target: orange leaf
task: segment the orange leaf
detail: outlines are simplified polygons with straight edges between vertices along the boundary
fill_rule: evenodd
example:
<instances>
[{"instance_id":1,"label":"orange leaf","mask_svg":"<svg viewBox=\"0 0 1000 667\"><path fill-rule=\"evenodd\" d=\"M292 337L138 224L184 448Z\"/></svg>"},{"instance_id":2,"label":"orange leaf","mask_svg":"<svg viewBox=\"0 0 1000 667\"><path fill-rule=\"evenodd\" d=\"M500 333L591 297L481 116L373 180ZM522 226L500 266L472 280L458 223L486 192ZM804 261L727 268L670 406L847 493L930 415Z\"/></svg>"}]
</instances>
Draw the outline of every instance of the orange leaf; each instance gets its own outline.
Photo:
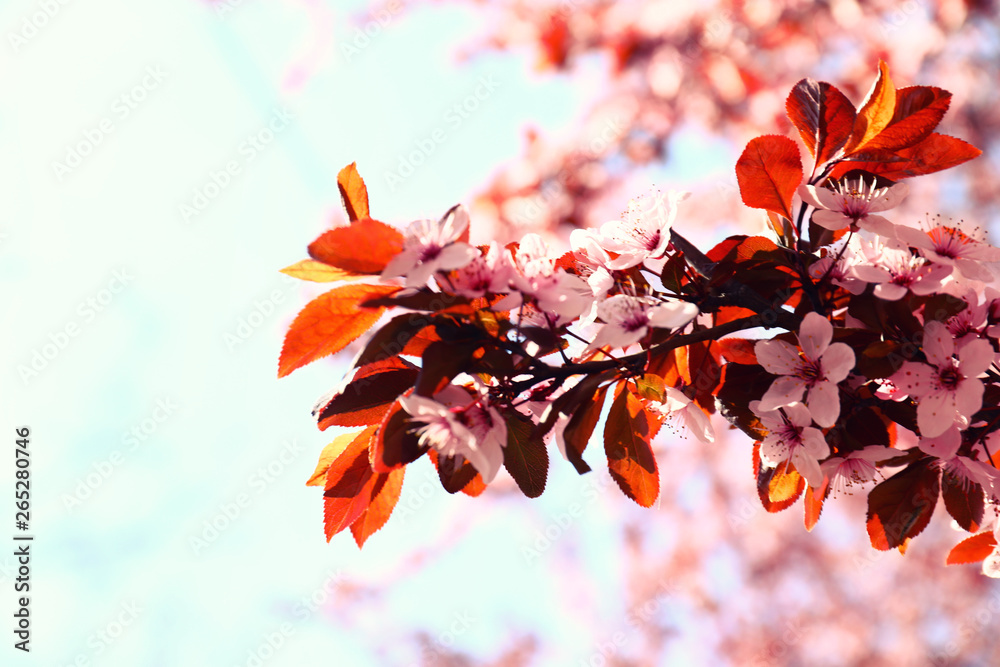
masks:
<instances>
[{"instance_id":1,"label":"orange leaf","mask_svg":"<svg viewBox=\"0 0 1000 667\"><path fill-rule=\"evenodd\" d=\"M334 289L318 297L305 306L295 319L287 332L279 360L279 378L315 360L338 352L374 325L385 309L358 309L358 303L374 296L390 294L402 288L396 286L374 285L346 285Z\"/></svg>"},{"instance_id":2,"label":"orange leaf","mask_svg":"<svg viewBox=\"0 0 1000 667\"><path fill-rule=\"evenodd\" d=\"M306 483L307 486L325 486L325 481L327 473L331 465L357 437L360 433L360 430L355 432L342 434L324 448L321 453L315 470L313 474Z\"/></svg>"},{"instance_id":3,"label":"orange leaf","mask_svg":"<svg viewBox=\"0 0 1000 667\"><path fill-rule=\"evenodd\" d=\"M356 167L356 163L352 162L338 173L337 181L343 204L351 222L361 219L370 217L368 194L366 186Z\"/></svg>"},{"instance_id":4,"label":"orange leaf","mask_svg":"<svg viewBox=\"0 0 1000 667\"><path fill-rule=\"evenodd\" d=\"M831 84L810 79L803 79L794 86L786 101L787 115L797 130L817 164L823 164L833 157L845 143L852 133L856 117L856 111L852 103L844 94Z\"/></svg>"},{"instance_id":5,"label":"orange leaf","mask_svg":"<svg viewBox=\"0 0 1000 667\"><path fill-rule=\"evenodd\" d=\"M739 338L721 338L717 343L722 358L729 362L743 364L758 364L755 349L756 340Z\"/></svg>"},{"instance_id":6,"label":"orange leaf","mask_svg":"<svg viewBox=\"0 0 1000 667\"><path fill-rule=\"evenodd\" d=\"M916 145L928 137L938 125L948 109L950 103L951 93L939 88L920 86L899 89L896 93L896 104L893 116L888 126L864 146L864 150L878 150L895 151Z\"/></svg>"},{"instance_id":7,"label":"orange leaf","mask_svg":"<svg viewBox=\"0 0 1000 667\"><path fill-rule=\"evenodd\" d=\"M623 381L618 385L616 397L611 407L605 426L605 451L608 458L609 472L624 494L643 507L651 507L659 493L659 478L656 460L649 443L650 433L649 420L641 400L627 387L627 382Z\"/></svg>"},{"instance_id":8,"label":"orange leaf","mask_svg":"<svg viewBox=\"0 0 1000 667\"><path fill-rule=\"evenodd\" d=\"M390 517L398 501L401 491L404 476L405 468L399 468L385 475L385 480L373 497L369 506L350 526L352 534L359 548L361 548L370 536L382 528Z\"/></svg>"},{"instance_id":9,"label":"orange leaf","mask_svg":"<svg viewBox=\"0 0 1000 667\"><path fill-rule=\"evenodd\" d=\"M398 230L377 220L366 218L355 221L350 225L327 230L308 246L308 252L313 259L349 272L360 274L380 274L390 260L402 251L403 237Z\"/></svg>"},{"instance_id":10,"label":"orange leaf","mask_svg":"<svg viewBox=\"0 0 1000 667\"><path fill-rule=\"evenodd\" d=\"M968 538L957 544L949 553L945 563L949 565L958 564L965 564L981 562L993 552L997 545L995 537L991 530Z\"/></svg>"},{"instance_id":11,"label":"orange leaf","mask_svg":"<svg viewBox=\"0 0 1000 667\"><path fill-rule=\"evenodd\" d=\"M358 275L312 259L305 259L280 270L285 274L303 280L315 282L336 282L358 277Z\"/></svg>"},{"instance_id":12,"label":"orange leaf","mask_svg":"<svg viewBox=\"0 0 1000 667\"><path fill-rule=\"evenodd\" d=\"M753 450L753 462L755 470L758 494L764 508L770 513L776 513L790 507L799 497L805 489L805 481L791 463L787 460L780 463L775 468L765 468L759 454L760 444L756 443Z\"/></svg>"},{"instance_id":13,"label":"orange leaf","mask_svg":"<svg viewBox=\"0 0 1000 667\"><path fill-rule=\"evenodd\" d=\"M743 202L751 208L759 208L775 212L792 220L791 203L792 197L804 177L799 152L795 142L787 137L776 135L765 135L751 140L747 145L736 165L737 178Z\"/></svg>"},{"instance_id":14,"label":"orange leaf","mask_svg":"<svg viewBox=\"0 0 1000 667\"><path fill-rule=\"evenodd\" d=\"M879 62L879 75L865 99L855 119L853 133L845 148L845 153L851 153L861 148L889 125L895 112L896 100L896 91L889 74L888 67L884 61Z\"/></svg>"},{"instance_id":15,"label":"orange leaf","mask_svg":"<svg viewBox=\"0 0 1000 667\"><path fill-rule=\"evenodd\" d=\"M327 541L355 521L369 507L377 479L368 462L368 443L375 428L374 425L361 432L331 465L327 473L324 496L324 522Z\"/></svg>"},{"instance_id":16,"label":"orange leaf","mask_svg":"<svg viewBox=\"0 0 1000 667\"><path fill-rule=\"evenodd\" d=\"M811 531L815 526L819 519L823 508L825 497L825 488L822 492L811 487L806 488L804 502L804 524L807 531Z\"/></svg>"}]
</instances>

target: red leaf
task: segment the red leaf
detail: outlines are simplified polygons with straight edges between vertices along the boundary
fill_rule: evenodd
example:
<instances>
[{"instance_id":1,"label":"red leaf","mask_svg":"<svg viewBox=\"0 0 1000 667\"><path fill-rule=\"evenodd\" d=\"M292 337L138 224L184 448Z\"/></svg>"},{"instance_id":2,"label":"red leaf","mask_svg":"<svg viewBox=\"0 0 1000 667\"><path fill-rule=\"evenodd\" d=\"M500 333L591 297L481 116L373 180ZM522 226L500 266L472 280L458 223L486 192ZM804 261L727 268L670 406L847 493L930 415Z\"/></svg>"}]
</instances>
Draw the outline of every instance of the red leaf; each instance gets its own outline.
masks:
<instances>
[{"instance_id":1,"label":"red leaf","mask_svg":"<svg viewBox=\"0 0 1000 667\"><path fill-rule=\"evenodd\" d=\"M521 491L529 498L539 497L544 491L549 463L547 448L540 437L533 438L534 425L528 418L520 416L520 413L513 412L506 415L506 420L508 435L507 444L503 451L504 466L514 479Z\"/></svg>"},{"instance_id":2,"label":"red leaf","mask_svg":"<svg viewBox=\"0 0 1000 667\"><path fill-rule=\"evenodd\" d=\"M932 132L926 139L916 145L894 152L880 151L862 152L851 157L852 161L846 161L837 165L831 173L831 178L838 179L851 170L860 169L894 181L915 176L929 174L956 166L981 155L982 151L962 140L949 136Z\"/></svg>"},{"instance_id":3,"label":"red leaf","mask_svg":"<svg viewBox=\"0 0 1000 667\"><path fill-rule=\"evenodd\" d=\"M721 357L728 362L742 364L758 364L755 349L756 340L739 338L721 338L717 343Z\"/></svg>"},{"instance_id":4,"label":"red leaf","mask_svg":"<svg viewBox=\"0 0 1000 667\"><path fill-rule=\"evenodd\" d=\"M884 61L879 62L879 75L865 99L855 119L853 133L845 148L845 153L851 153L863 147L889 125L895 112L896 100L896 91L889 74L888 67Z\"/></svg>"},{"instance_id":5,"label":"red leaf","mask_svg":"<svg viewBox=\"0 0 1000 667\"><path fill-rule=\"evenodd\" d=\"M381 422L389 410L390 405L416 381L419 371L414 365L404 361L397 356L386 360L372 363L355 370L353 379L338 393L333 396L319 412L317 418L320 431L332 426L363 426Z\"/></svg>"},{"instance_id":6,"label":"red leaf","mask_svg":"<svg viewBox=\"0 0 1000 667\"><path fill-rule=\"evenodd\" d=\"M286 335L280 357L278 377L283 377L295 370L317 359L339 352L364 332L371 328L382 314L382 310L363 310L358 308L358 303L373 296L390 294L402 288L395 286L369 285L346 285L334 289L318 297L305 306L292 323Z\"/></svg>"},{"instance_id":7,"label":"red leaf","mask_svg":"<svg viewBox=\"0 0 1000 667\"><path fill-rule=\"evenodd\" d=\"M472 486L469 495L476 496L486 487L476 469L465 459L461 464L457 464L458 457L440 457L435 449L429 449L427 453L437 469L439 478L444 489L451 494L466 490L467 487Z\"/></svg>"},{"instance_id":8,"label":"red leaf","mask_svg":"<svg viewBox=\"0 0 1000 667\"><path fill-rule=\"evenodd\" d=\"M915 537L928 525L939 496L939 473L931 465L927 458L912 464L905 469L880 483L870 492L868 500L867 526L872 547L884 551L904 545L905 539Z\"/></svg>"},{"instance_id":9,"label":"red leaf","mask_svg":"<svg viewBox=\"0 0 1000 667\"><path fill-rule=\"evenodd\" d=\"M979 484L956 475L948 469L943 469L941 481L942 485L941 491L946 509L955 521L965 530L970 533L978 531L982 523L985 507L985 497L983 487Z\"/></svg>"},{"instance_id":10,"label":"red leaf","mask_svg":"<svg viewBox=\"0 0 1000 667\"><path fill-rule=\"evenodd\" d=\"M404 466L416 460L426 451L426 447L419 444L419 438L411 429L412 425L409 421L409 414L404 411L397 400L390 408L372 438L370 449L370 464L375 472L389 472Z\"/></svg>"},{"instance_id":11,"label":"red leaf","mask_svg":"<svg viewBox=\"0 0 1000 667\"><path fill-rule=\"evenodd\" d=\"M776 212L790 219L794 218L791 211L791 200L803 177L803 172L799 152L795 142L787 137L776 135L766 135L750 140L735 166L742 199L747 206Z\"/></svg>"},{"instance_id":12,"label":"red leaf","mask_svg":"<svg viewBox=\"0 0 1000 667\"><path fill-rule=\"evenodd\" d=\"M309 255L314 259L334 267L356 274L380 274L390 260L402 251L403 237L398 230L382 222L368 218L362 218L347 226L338 227L325 232L308 246Z\"/></svg>"},{"instance_id":13,"label":"red leaf","mask_svg":"<svg viewBox=\"0 0 1000 667\"><path fill-rule=\"evenodd\" d=\"M324 497L324 522L327 541L355 521L368 507L375 489L376 477L368 462L368 444L375 427L369 427L360 433L331 465L327 473Z\"/></svg>"},{"instance_id":14,"label":"red leaf","mask_svg":"<svg viewBox=\"0 0 1000 667\"><path fill-rule=\"evenodd\" d=\"M896 93L896 100L893 116L888 126L868 142L864 147L865 151L874 150L896 151L916 145L928 137L938 125L948 109L950 103L951 93L939 88L920 86L899 89Z\"/></svg>"},{"instance_id":15,"label":"red leaf","mask_svg":"<svg viewBox=\"0 0 1000 667\"><path fill-rule=\"evenodd\" d=\"M832 158L846 142L852 132L856 117L856 111L852 103L844 94L831 84L810 79L803 79L794 86L786 101L787 115L797 130L817 164L823 164Z\"/></svg>"},{"instance_id":16,"label":"red leaf","mask_svg":"<svg viewBox=\"0 0 1000 667\"><path fill-rule=\"evenodd\" d=\"M390 517L399 498L406 468L400 468L387 474L385 480L375 494L368 508L350 526L352 534L359 548L361 548L370 536L382 528Z\"/></svg>"},{"instance_id":17,"label":"red leaf","mask_svg":"<svg viewBox=\"0 0 1000 667\"><path fill-rule=\"evenodd\" d=\"M356 163L352 162L338 173L337 181L343 204L351 222L361 219L370 217L369 208L369 202L367 188L356 167Z\"/></svg>"},{"instance_id":18,"label":"red leaf","mask_svg":"<svg viewBox=\"0 0 1000 667\"><path fill-rule=\"evenodd\" d=\"M583 474L591 470L590 466L583 460L582 456L593 434L603 408L607 390L609 385L605 385L596 391L593 396L580 405L566 424L563 433L563 437L566 449L567 458L579 474Z\"/></svg>"},{"instance_id":19,"label":"red leaf","mask_svg":"<svg viewBox=\"0 0 1000 667\"><path fill-rule=\"evenodd\" d=\"M618 386L616 398L611 407L605 426L605 451L608 458L609 472L624 493L642 507L651 507L659 493L659 477L656 460L649 443L650 431L649 420L641 401L632 392L623 380Z\"/></svg>"},{"instance_id":20,"label":"red leaf","mask_svg":"<svg viewBox=\"0 0 1000 667\"><path fill-rule=\"evenodd\" d=\"M968 538L957 544L949 553L946 560L947 565L976 563L981 562L996 549L997 544L993 531L988 531Z\"/></svg>"}]
</instances>

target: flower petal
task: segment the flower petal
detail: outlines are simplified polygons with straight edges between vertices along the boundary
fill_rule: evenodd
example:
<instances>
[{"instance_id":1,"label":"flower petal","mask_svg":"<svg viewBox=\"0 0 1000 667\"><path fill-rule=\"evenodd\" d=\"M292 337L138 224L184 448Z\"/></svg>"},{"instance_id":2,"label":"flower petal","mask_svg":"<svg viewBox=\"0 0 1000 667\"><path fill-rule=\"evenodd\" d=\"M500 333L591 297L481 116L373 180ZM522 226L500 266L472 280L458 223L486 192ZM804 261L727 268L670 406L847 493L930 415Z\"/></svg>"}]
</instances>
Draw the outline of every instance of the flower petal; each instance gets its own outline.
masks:
<instances>
[{"instance_id":1,"label":"flower petal","mask_svg":"<svg viewBox=\"0 0 1000 667\"><path fill-rule=\"evenodd\" d=\"M957 410L954 402L947 392L935 391L921 398L917 408L918 426L922 437L934 438L941 435L952 426L957 415Z\"/></svg>"},{"instance_id":2,"label":"flower petal","mask_svg":"<svg viewBox=\"0 0 1000 667\"><path fill-rule=\"evenodd\" d=\"M959 368L963 375L970 378L977 377L985 372L994 362L996 355L991 344L987 341L982 339L974 339L965 344L958 352Z\"/></svg>"},{"instance_id":3,"label":"flower petal","mask_svg":"<svg viewBox=\"0 0 1000 667\"><path fill-rule=\"evenodd\" d=\"M835 424L840 414L840 407L839 390L837 384L827 381L823 381L810 388L806 403L811 414L816 423L823 427L830 427Z\"/></svg>"},{"instance_id":4,"label":"flower petal","mask_svg":"<svg viewBox=\"0 0 1000 667\"><path fill-rule=\"evenodd\" d=\"M809 312L803 319L798 336L798 340L805 356L812 360L818 360L826 350L832 340L833 328L829 320L815 312Z\"/></svg>"},{"instance_id":5,"label":"flower petal","mask_svg":"<svg viewBox=\"0 0 1000 667\"><path fill-rule=\"evenodd\" d=\"M844 343L832 343L821 356L822 368L824 377L831 382L838 383L846 378L853 369L855 365L856 361L855 353L850 346Z\"/></svg>"},{"instance_id":6,"label":"flower petal","mask_svg":"<svg viewBox=\"0 0 1000 667\"><path fill-rule=\"evenodd\" d=\"M954 352L954 339L944 323L937 321L932 321L925 324L922 347L929 363L936 367L940 367L951 363L951 359Z\"/></svg>"},{"instance_id":7,"label":"flower petal","mask_svg":"<svg viewBox=\"0 0 1000 667\"><path fill-rule=\"evenodd\" d=\"M806 384L803 380L789 376L782 376L775 379L761 400L759 408L764 411L770 411L799 402L806 390Z\"/></svg>"},{"instance_id":8,"label":"flower petal","mask_svg":"<svg viewBox=\"0 0 1000 667\"><path fill-rule=\"evenodd\" d=\"M789 375L795 372L801 364L801 360L798 350L788 342L777 340L765 340L756 342L755 351L758 362L770 373L778 375Z\"/></svg>"},{"instance_id":9,"label":"flower petal","mask_svg":"<svg viewBox=\"0 0 1000 667\"><path fill-rule=\"evenodd\" d=\"M812 217L812 222L828 230L835 231L846 228L852 221L852 219L837 211L829 210L816 210Z\"/></svg>"}]
</instances>

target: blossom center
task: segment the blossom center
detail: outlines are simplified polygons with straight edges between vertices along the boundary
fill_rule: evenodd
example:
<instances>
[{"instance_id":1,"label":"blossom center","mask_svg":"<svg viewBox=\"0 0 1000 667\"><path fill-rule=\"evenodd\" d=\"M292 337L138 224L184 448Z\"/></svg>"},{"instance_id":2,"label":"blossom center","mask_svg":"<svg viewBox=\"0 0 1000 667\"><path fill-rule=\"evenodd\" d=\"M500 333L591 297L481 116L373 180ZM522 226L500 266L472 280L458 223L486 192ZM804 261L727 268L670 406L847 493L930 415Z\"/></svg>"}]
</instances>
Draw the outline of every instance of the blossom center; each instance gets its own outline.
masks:
<instances>
[{"instance_id":1,"label":"blossom center","mask_svg":"<svg viewBox=\"0 0 1000 667\"><path fill-rule=\"evenodd\" d=\"M938 378L941 387L949 391L954 391L961 381L962 377L958 370L953 366L940 370Z\"/></svg>"},{"instance_id":2,"label":"blossom center","mask_svg":"<svg viewBox=\"0 0 1000 667\"><path fill-rule=\"evenodd\" d=\"M422 249L420 255L420 262L427 262L436 259L440 254L442 250L442 247L436 244L428 244Z\"/></svg>"},{"instance_id":3,"label":"blossom center","mask_svg":"<svg viewBox=\"0 0 1000 667\"><path fill-rule=\"evenodd\" d=\"M821 363L817 359L816 361L805 358L802 362L797 370L796 375L799 379L805 380L811 386L823 378Z\"/></svg>"}]
</instances>

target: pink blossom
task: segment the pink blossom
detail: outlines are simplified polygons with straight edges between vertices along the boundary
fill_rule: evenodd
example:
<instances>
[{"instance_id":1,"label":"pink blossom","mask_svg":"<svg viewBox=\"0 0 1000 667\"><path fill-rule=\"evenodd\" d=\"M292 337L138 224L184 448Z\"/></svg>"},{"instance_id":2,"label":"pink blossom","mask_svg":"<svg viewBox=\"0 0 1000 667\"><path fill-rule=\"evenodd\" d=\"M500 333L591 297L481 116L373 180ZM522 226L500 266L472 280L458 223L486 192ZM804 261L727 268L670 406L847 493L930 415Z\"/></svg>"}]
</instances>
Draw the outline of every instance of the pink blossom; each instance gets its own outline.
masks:
<instances>
[{"instance_id":1,"label":"pink blossom","mask_svg":"<svg viewBox=\"0 0 1000 667\"><path fill-rule=\"evenodd\" d=\"M381 275L382 280L405 275L405 284L409 287L421 287L426 285L429 278L438 271L448 271L464 267L477 256L478 252L468 244L458 240L469 226L469 216L463 206L459 205L449 210L440 221L428 220L418 220L410 223L405 232L402 251L387 264Z\"/></svg>"},{"instance_id":2,"label":"pink blossom","mask_svg":"<svg viewBox=\"0 0 1000 667\"><path fill-rule=\"evenodd\" d=\"M640 264L649 259L659 258L663 256L670 240L670 228L676 216L677 204L689 195L685 192L670 191L665 195L658 193L645 202L641 199L631 199L622 220L612 221L603 224L600 229L601 245L605 249L618 254L618 257L607 262L606 268L613 270L626 269Z\"/></svg>"},{"instance_id":3,"label":"pink blossom","mask_svg":"<svg viewBox=\"0 0 1000 667\"><path fill-rule=\"evenodd\" d=\"M665 387L663 403L658 404L654 403L650 406L656 411L668 418L677 417L698 440L705 443L711 443L715 441L715 435L709 416L693 401L678 389L671 387Z\"/></svg>"},{"instance_id":4,"label":"pink blossom","mask_svg":"<svg viewBox=\"0 0 1000 667\"><path fill-rule=\"evenodd\" d=\"M515 272L511 280L512 295L496 305L496 309L511 309L523 303L525 297L533 298L542 312L556 315L556 324L573 320L590 307L593 296L590 288L584 280L555 266L556 258L552 257L544 240L538 234L527 234L520 242L514 260Z\"/></svg>"},{"instance_id":5,"label":"pink blossom","mask_svg":"<svg viewBox=\"0 0 1000 667\"><path fill-rule=\"evenodd\" d=\"M492 482L503 462L503 450L507 441L507 425L497 410L491 406L478 402L450 406L436 400L416 395L399 397L400 405L409 414L414 422L423 422L423 426L417 429L420 444L433 448L443 457L461 457L466 460L479 472L486 483ZM443 396L446 392L441 392L436 397L447 401ZM469 396L459 389L467 401Z\"/></svg>"},{"instance_id":6,"label":"pink blossom","mask_svg":"<svg viewBox=\"0 0 1000 667\"><path fill-rule=\"evenodd\" d=\"M755 350L758 361L768 372L779 375L761 399L761 410L769 411L801 401L807 391L806 403L816 423L823 427L833 426L840 412L840 399L837 385L848 376L855 363L854 351L845 343L831 343L833 331L831 323L824 317L816 313L808 313L803 319L798 338L801 352L787 342L778 340L765 340L756 343Z\"/></svg>"},{"instance_id":7,"label":"pink blossom","mask_svg":"<svg viewBox=\"0 0 1000 667\"><path fill-rule=\"evenodd\" d=\"M969 341L959 349L955 360L955 343L943 322L931 321L924 326L923 349L928 363L908 361L891 377L893 385L917 400L918 426L923 437L933 438L944 433L957 421L962 429L967 427L971 416L981 408L984 387L983 382L977 378L987 370L993 362L995 355L992 345L983 338Z\"/></svg>"},{"instance_id":8,"label":"pink blossom","mask_svg":"<svg viewBox=\"0 0 1000 667\"><path fill-rule=\"evenodd\" d=\"M850 452L843 456L835 456L824 462L821 467L824 474L828 479L834 498L844 493L851 495L850 488L856 485L861 485L874 481L879 473L876 463L890 459L901 454L899 450L877 445L872 445L860 450Z\"/></svg>"},{"instance_id":9,"label":"pink blossom","mask_svg":"<svg viewBox=\"0 0 1000 667\"><path fill-rule=\"evenodd\" d=\"M989 282L993 280L993 273L982 263L1000 261L1000 250L981 239L984 234L979 228L971 228L961 223L948 225L939 223L927 231L905 226L899 226L897 238L912 247L919 249L923 256L937 264L952 266L967 279Z\"/></svg>"},{"instance_id":10,"label":"pink blossom","mask_svg":"<svg viewBox=\"0 0 1000 667\"><path fill-rule=\"evenodd\" d=\"M598 315L604 322L594 339L587 347L584 354L605 346L619 347L624 348L639 341L653 328L677 328L691 321L699 312L695 305L687 302L672 300L665 302L658 302L652 298L623 295L615 295L599 303L597 307Z\"/></svg>"},{"instance_id":11,"label":"pink blossom","mask_svg":"<svg viewBox=\"0 0 1000 667\"><path fill-rule=\"evenodd\" d=\"M509 254L502 250L496 242L492 240L486 254L479 253L467 264L456 271L449 279L447 284L456 294L470 298L481 297L488 293L496 294L509 292L509 284L513 274L513 268L508 259Z\"/></svg>"},{"instance_id":12,"label":"pink blossom","mask_svg":"<svg viewBox=\"0 0 1000 667\"><path fill-rule=\"evenodd\" d=\"M763 410L760 401L753 401L748 405L760 419L768 434L761 443L760 454L762 460L768 467L775 467L783 461L790 460L794 467L806 480L811 487L820 488L825 479L819 461L829 455L830 451L822 432L812 426L813 418L806 406L801 403L793 403L773 411Z\"/></svg>"},{"instance_id":13,"label":"pink blossom","mask_svg":"<svg viewBox=\"0 0 1000 667\"><path fill-rule=\"evenodd\" d=\"M857 263L851 270L854 275L865 282L876 284L873 295L888 301L896 301L903 297L910 291L918 295L928 295L941 290L943 280L951 273L951 266L934 264L919 256L912 254L906 246L896 241L872 244L863 243L863 247L872 264Z\"/></svg>"},{"instance_id":14,"label":"pink blossom","mask_svg":"<svg viewBox=\"0 0 1000 667\"><path fill-rule=\"evenodd\" d=\"M799 187L798 192L803 201L817 209L813 214L812 221L822 227L834 231L846 228L867 230L882 236L893 238L895 226L877 213L893 208L898 205L909 191L905 183L899 183L890 187L877 188L874 179L870 185L861 178L857 180L845 180L834 183L833 190L823 187L804 185Z\"/></svg>"}]
</instances>

